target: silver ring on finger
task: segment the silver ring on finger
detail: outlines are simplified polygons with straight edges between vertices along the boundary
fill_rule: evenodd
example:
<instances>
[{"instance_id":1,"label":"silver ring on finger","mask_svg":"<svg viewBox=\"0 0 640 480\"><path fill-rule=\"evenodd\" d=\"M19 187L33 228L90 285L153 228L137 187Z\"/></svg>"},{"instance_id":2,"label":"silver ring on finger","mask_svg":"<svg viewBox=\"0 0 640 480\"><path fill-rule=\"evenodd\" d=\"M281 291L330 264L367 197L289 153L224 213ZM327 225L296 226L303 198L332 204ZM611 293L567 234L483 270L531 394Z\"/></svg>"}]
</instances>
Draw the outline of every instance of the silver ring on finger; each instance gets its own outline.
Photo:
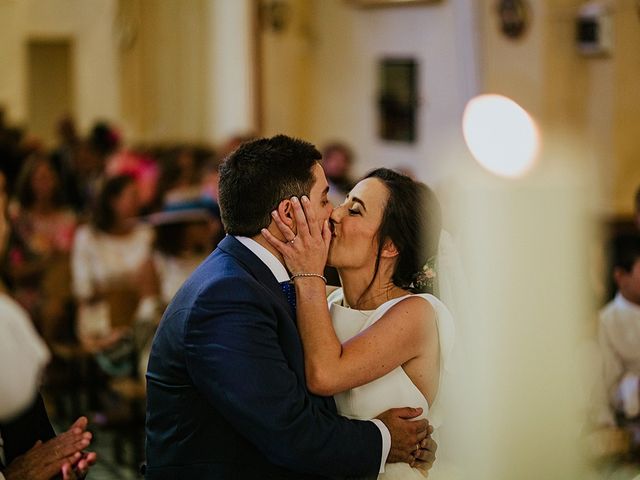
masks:
<instances>
[{"instance_id":1,"label":"silver ring on finger","mask_svg":"<svg viewBox=\"0 0 640 480\"><path fill-rule=\"evenodd\" d=\"M293 245L297 237L294 237L293 239L288 242Z\"/></svg>"}]
</instances>

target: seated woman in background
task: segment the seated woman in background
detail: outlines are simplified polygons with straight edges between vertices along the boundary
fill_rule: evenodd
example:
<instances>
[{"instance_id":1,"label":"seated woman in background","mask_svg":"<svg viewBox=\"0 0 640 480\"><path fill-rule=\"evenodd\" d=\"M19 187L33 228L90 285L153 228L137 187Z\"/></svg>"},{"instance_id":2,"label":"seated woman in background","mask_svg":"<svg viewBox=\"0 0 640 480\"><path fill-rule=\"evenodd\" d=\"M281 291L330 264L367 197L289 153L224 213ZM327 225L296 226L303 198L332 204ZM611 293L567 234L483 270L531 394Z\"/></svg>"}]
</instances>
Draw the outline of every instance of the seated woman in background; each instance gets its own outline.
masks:
<instances>
[{"instance_id":1,"label":"seated woman in background","mask_svg":"<svg viewBox=\"0 0 640 480\"><path fill-rule=\"evenodd\" d=\"M137 280L137 272L150 254L153 237L152 228L138 221L139 201L137 187L134 178L125 174L107 179L99 194L90 224L78 228L72 253L72 264L73 292L78 302L77 334L84 348L92 352L101 352L114 348L130 333L134 314L139 300Z\"/></svg>"},{"instance_id":2,"label":"seated woman in background","mask_svg":"<svg viewBox=\"0 0 640 480\"><path fill-rule=\"evenodd\" d=\"M87 427L86 418L79 418L67 431L57 436L51 425L41 397L38 393L42 373L50 357L47 347L37 334L28 315L5 291L3 283L0 279L0 366L0 421L0 478L8 480L34 478L48 479L61 477L65 480L84 476L96 460L96 454L81 452L91 442L91 434L85 431ZM4 256L9 227L6 215L5 174L0 170L0 256Z\"/></svg>"},{"instance_id":3,"label":"seated woman in background","mask_svg":"<svg viewBox=\"0 0 640 480\"><path fill-rule=\"evenodd\" d=\"M161 166L161 170L156 191L155 205L160 209L169 204L191 202L197 197L201 196L203 188L202 183L206 176L204 166L214 161L215 153L212 149L204 146L189 146L183 145L166 150L158 155Z\"/></svg>"},{"instance_id":4,"label":"seated woman in background","mask_svg":"<svg viewBox=\"0 0 640 480\"><path fill-rule=\"evenodd\" d=\"M50 357L48 349L37 334L27 313L7 293L4 283L0 277L0 341L0 365L12 367L0 369L0 423L9 420L26 409L35 396L38 388L43 370ZM9 224L6 214L6 207L7 197L5 188L6 182L5 174L0 170L0 256L4 256L9 234Z\"/></svg>"},{"instance_id":5,"label":"seated woman in background","mask_svg":"<svg viewBox=\"0 0 640 480\"><path fill-rule=\"evenodd\" d=\"M12 295L28 312L45 339L50 343L58 336L61 323L70 313L69 307L71 298L70 289L69 256L77 222L75 214L65 203L59 177L49 158L42 155L37 155L30 158L23 167L18 182L15 201L10 208L11 235L8 249L7 272L12 285Z\"/></svg>"},{"instance_id":6,"label":"seated woman in background","mask_svg":"<svg viewBox=\"0 0 640 480\"><path fill-rule=\"evenodd\" d=\"M155 241L152 255L142 266L140 274L140 290L141 299L136 316L136 343L140 352L138 365L140 376L144 379L152 339L163 312L183 283L195 269L213 250L217 244L222 228L217 203L203 199L195 199L191 201L180 201L165 206L164 210L146 217L155 229Z\"/></svg>"}]
</instances>

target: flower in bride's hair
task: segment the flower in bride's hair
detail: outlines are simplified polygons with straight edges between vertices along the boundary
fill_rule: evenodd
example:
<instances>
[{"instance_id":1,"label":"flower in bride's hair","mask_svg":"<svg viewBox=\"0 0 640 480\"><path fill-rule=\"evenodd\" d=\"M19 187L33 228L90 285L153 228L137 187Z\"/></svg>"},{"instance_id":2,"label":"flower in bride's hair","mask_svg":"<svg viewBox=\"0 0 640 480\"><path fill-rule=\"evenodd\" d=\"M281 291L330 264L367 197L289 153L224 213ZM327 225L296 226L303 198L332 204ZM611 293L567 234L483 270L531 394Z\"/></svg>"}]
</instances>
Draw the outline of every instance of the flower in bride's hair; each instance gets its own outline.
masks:
<instances>
[{"instance_id":1,"label":"flower in bride's hair","mask_svg":"<svg viewBox=\"0 0 640 480\"><path fill-rule=\"evenodd\" d=\"M414 279L413 283L415 287L421 290L427 289L429 290L433 290L435 280L436 276L436 272L433 265L435 264L435 259L429 259L422 269L417 273Z\"/></svg>"}]
</instances>

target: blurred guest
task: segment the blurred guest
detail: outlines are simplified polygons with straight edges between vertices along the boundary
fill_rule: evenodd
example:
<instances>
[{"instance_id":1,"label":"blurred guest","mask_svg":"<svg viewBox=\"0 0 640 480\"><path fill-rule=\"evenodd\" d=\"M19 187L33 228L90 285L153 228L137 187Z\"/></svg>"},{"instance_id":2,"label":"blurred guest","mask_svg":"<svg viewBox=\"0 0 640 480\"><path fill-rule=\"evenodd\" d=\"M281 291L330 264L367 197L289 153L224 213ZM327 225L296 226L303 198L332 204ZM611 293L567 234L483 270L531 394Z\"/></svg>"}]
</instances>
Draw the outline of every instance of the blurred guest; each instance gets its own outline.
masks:
<instances>
[{"instance_id":1,"label":"blurred guest","mask_svg":"<svg viewBox=\"0 0 640 480\"><path fill-rule=\"evenodd\" d=\"M36 333L27 312L6 293L4 286L0 281L0 344L0 378L0 421L4 421L25 409L35 396L42 371L49 358L49 351ZM5 213L6 196L4 192L4 175L0 173L0 182L2 187L0 191L0 256L5 252L7 235L9 228Z\"/></svg>"},{"instance_id":2,"label":"blurred guest","mask_svg":"<svg viewBox=\"0 0 640 480\"><path fill-rule=\"evenodd\" d=\"M116 152L120 149L121 141L120 135L115 128L111 126L108 122L102 121L97 121L92 128L89 137L88 142L91 147L100 158L103 165L106 163L107 158Z\"/></svg>"},{"instance_id":3,"label":"blurred guest","mask_svg":"<svg viewBox=\"0 0 640 480\"><path fill-rule=\"evenodd\" d=\"M0 285L0 339L0 396L0 421L12 417L24 409L35 396L43 369L50 357L48 350L33 328L32 323L26 311L2 290Z\"/></svg>"},{"instance_id":4,"label":"blurred guest","mask_svg":"<svg viewBox=\"0 0 640 480\"><path fill-rule=\"evenodd\" d=\"M57 122L56 131L58 138L58 144L55 149L55 150L65 162L67 167L71 167L73 163L70 159L74 155L74 151L80 143L80 139L77 133L75 123L73 119L70 115L65 115Z\"/></svg>"},{"instance_id":5,"label":"blurred guest","mask_svg":"<svg viewBox=\"0 0 640 480\"><path fill-rule=\"evenodd\" d=\"M634 203L634 220L637 228L640 230L640 186L639 186L635 194Z\"/></svg>"},{"instance_id":6,"label":"blurred guest","mask_svg":"<svg viewBox=\"0 0 640 480\"><path fill-rule=\"evenodd\" d=\"M159 207L168 203L179 202L200 196L204 189L203 183L205 175L204 170L205 166L215 161L215 151L207 146L179 146L169 150L162 155L161 170L155 204Z\"/></svg>"},{"instance_id":7,"label":"blurred guest","mask_svg":"<svg viewBox=\"0 0 640 480\"><path fill-rule=\"evenodd\" d=\"M95 206L95 201L104 181L106 164L108 158L120 148L120 137L117 131L106 122L100 121L94 124L86 141L80 142L77 146L76 154L74 158L73 170L75 174L77 185L75 189L78 193L76 209L83 219L91 214Z\"/></svg>"},{"instance_id":8,"label":"blurred guest","mask_svg":"<svg viewBox=\"0 0 640 480\"><path fill-rule=\"evenodd\" d=\"M254 132L246 132L244 133L238 133L231 136L221 145L219 149L218 156L219 160L226 158L229 154L236 150L242 143L248 142L257 138Z\"/></svg>"},{"instance_id":9,"label":"blurred guest","mask_svg":"<svg viewBox=\"0 0 640 480\"><path fill-rule=\"evenodd\" d=\"M215 161L211 161L203 166L202 176L200 184L200 190L203 196L207 197L217 202L219 193L219 164Z\"/></svg>"},{"instance_id":10,"label":"blurred guest","mask_svg":"<svg viewBox=\"0 0 640 480\"><path fill-rule=\"evenodd\" d=\"M199 172L199 192L202 197L207 198L213 201L217 204L219 192L219 168L220 164L227 156L238 148L242 144L257 138L255 133L249 132L244 133L239 133L231 136L221 145L217 151L205 148L208 154L201 155L202 159L201 168Z\"/></svg>"},{"instance_id":11,"label":"blurred guest","mask_svg":"<svg viewBox=\"0 0 640 480\"><path fill-rule=\"evenodd\" d=\"M38 395L30 407L18 417L8 422L0 423L0 477L9 480L45 480L54 479L72 480L85 477L90 467L96 462L96 454L82 451L91 444L92 434L86 431L88 423L85 417L78 418L68 430L56 436L50 422L41 397Z\"/></svg>"},{"instance_id":12,"label":"blurred guest","mask_svg":"<svg viewBox=\"0 0 640 480\"><path fill-rule=\"evenodd\" d=\"M137 186L132 176L122 175L106 180L98 197L90 225L84 225L78 229L72 254L73 291L79 304L77 329L80 342L91 352L101 352L118 347L130 332L133 317L138 301L136 274L150 253L153 231L146 225L140 224L137 220L140 204ZM111 357L98 357L107 362ZM124 370L134 367L123 365Z\"/></svg>"},{"instance_id":13,"label":"blurred guest","mask_svg":"<svg viewBox=\"0 0 640 480\"><path fill-rule=\"evenodd\" d=\"M134 149L124 148L120 132L113 125L103 121L95 123L90 138L90 143L99 156L104 166L104 171L107 177L122 175L131 175L137 183L139 200L141 209L151 205L154 199L158 180L159 170L156 160L143 149L139 147Z\"/></svg>"},{"instance_id":14,"label":"blurred guest","mask_svg":"<svg viewBox=\"0 0 640 480\"><path fill-rule=\"evenodd\" d=\"M26 155L22 141L24 134L23 130L19 128L6 125L0 128L0 168L6 176L8 191L9 195L11 196L24 159Z\"/></svg>"},{"instance_id":15,"label":"blurred guest","mask_svg":"<svg viewBox=\"0 0 640 480\"><path fill-rule=\"evenodd\" d=\"M329 186L328 199L334 207L341 205L345 200L348 193L355 184L350 177L350 172L353 155L351 149L345 144L338 142L334 142L325 146L322 152L322 159L321 164L326 176ZM324 275L330 285L341 286L341 281L336 269L334 267L327 265L324 271Z\"/></svg>"},{"instance_id":16,"label":"blurred guest","mask_svg":"<svg viewBox=\"0 0 640 480\"><path fill-rule=\"evenodd\" d=\"M154 159L141 149L136 150L130 149L121 149L110 156L107 160L105 170L106 176L113 176L126 174L132 176L136 181L138 189L141 208L149 206L155 198L159 172L158 165Z\"/></svg>"},{"instance_id":17,"label":"blurred guest","mask_svg":"<svg viewBox=\"0 0 640 480\"><path fill-rule=\"evenodd\" d=\"M220 237L221 222L217 205L204 201L194 200L168 204L163 211L149 216L149 221L155 228L156 233L152 258L152 263L157 281L156 290L163 303L168 304L178 289L196 266L210 254Z\"/></svg>"},{"instance_id":18,"label":"blurred guest","mask_svg":"<svg viewBox=\"0 0 640 480\"><path fill-rule=\"evenodd\" d=\"M75 174L76 186L74 190L78 192L78 196L75 207L79 215L84 219L90 215L95 205L95 201L104 180L105 173L104 168L104 162L100 153L88 142L81 142L78 147L73 168Z\"/></svg>"},{"instance_id":19,"label":"blurred guest","mask_svg":"<svg viewBox=\"0 0 640 480\"><path fill-rule=\"evenodd\" d=\"M86 418L80 417L68 431L56 437L47 415L42 399L37 393L41 373L50 356L47 348L37 335L26 311L8 296L0 282L0 366L0 421L0 477L9 480L21 480L58 478L61 473L64 480L70 480L83 477L96 460L94 452L86 454L81 451L90 444L91 434L85 431L87 425ZM2 239L6 238L4 231L9 227L4 217L6 196L0 191L0 253L4 251L5 245Z\"/></svg>"},{"instance_id":20,"label":"blurred guest","mask_svg":"<svg viewBox=\"0 0 640 480\"><path fill-rule=\"evenodd\" d=\"M322 165L329 184L329 199L334 206L341 205L354 184L350 174L352 164L353 156L351 149L343 143L336 142L328 144L323 150L322 155Z\"/></svg>"},{"instance_id":21,"label":"blurred guest","mask_svg":"<svg viewBox=\"0 0 640 480\"><path fill-rule=\"evenodd\" d=\"M640 235L624 235L613 240L613 275L618 291L614 299L606 305L600 313L599 337L604 369L604 383L611 409L611 424L616 416L621 420L636 418L640 413L640 390L639 386L640 376Z\"/></svg>"},{"instance_id":22,"label":"blurred guest","mask_svg":"<svg viewBox=\"0 0 640 480\"><path fill-rule=\"evenodd\" d=\"M163 156L162 166L158 184L156 205L160 206L170 202L179 201L185 198L190 198L199 193L200 170L194 149L186 146L178 146L167 151Z\"/></svg>"},{"instance_id":23,"label":"blurred guest","mask_svg":"<svg viewBox=\"0 0 640 480\"><path fill-rule=\"evenodd\" d=\"M214 249L221 237L222 226L217 205L209 201L196 199L167 205L163 211L150 215L148 219L155 229L154 251L149 260L142 266L140 274L141 300L136 316L138 330L136 338L140 352L139 371L142 378L146 372L147 362L154 333L163 311L184 282L195 269Z\"/></svg>"},{"instance_id":24,"label":"blurred guest","mask_svg":"<svg viewBox=\"0 0 640 480\"><path fill-rule=\"evenodd\" d=\"M76 169L81 141L76 131L75 124L71 116L65 115L57 122L56 131L58 138L58 143L52 153L52 162L58 173L67 200L72 208L77 212L81 212L83 208L82 196L79 188L80 183Z\"/></svg>"},{"instance_id":25,"label":"blurred guest","mask_svg":"<svg viewBox=\"0 0 640 480\"><path fill-rule=\"evenodd\" d=\"M7 205L8 201L7 184L6 176L2 170L0 170L0 259L4 258L6 251L10 231L9 222L7 216Z\"/></svg>"},{"instance_id":26,"label":"blurred guest","mask_svg":"<svg viewBox=\"0 0 640 480\"><path fill-rule=\"evenodd\" d=\"M76 226L76 215L65 204L59 177L49 158L41 155L37 155L29 158L21 173L16 190L16 203L11 207L10 218L12 231L8 251L8 273L12 283L12 294L26 309L47 341L52 339L60 322L69 311L70 293L69 256Z\"/></svg>"}]
</instances>

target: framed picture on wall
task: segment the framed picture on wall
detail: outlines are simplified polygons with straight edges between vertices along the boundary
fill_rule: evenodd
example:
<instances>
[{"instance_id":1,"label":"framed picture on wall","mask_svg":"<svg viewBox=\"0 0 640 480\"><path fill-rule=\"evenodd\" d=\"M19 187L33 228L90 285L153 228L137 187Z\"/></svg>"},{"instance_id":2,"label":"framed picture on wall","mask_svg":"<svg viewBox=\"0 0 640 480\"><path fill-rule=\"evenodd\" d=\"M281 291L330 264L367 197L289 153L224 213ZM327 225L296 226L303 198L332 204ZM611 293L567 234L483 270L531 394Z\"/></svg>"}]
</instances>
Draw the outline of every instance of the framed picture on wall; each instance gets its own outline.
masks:
<instances>
[{"instance_id":1,"label":"framed picture on wall","mask_svg":"<svg viewBox=\"0 0 640 480\"><path fill-rule=\"evenodd\" d=\"M359 7L387 7L403 5L435 4L439 3L443 0L345 0L346 2Z\"/></svg>"},{"instance_id":2,"label":"framed picture on wall","mask_svg":"<svg viewBox=\"0 0 640 480\"><path fill-rule=\"evenodd\" d=\"M380 139L409 143L414 143L416 139L416 120L418 104L417 78L418 74L418 65L415 59L391 58L385 58L380 60L378 67L378 127Z\"/></svg>"}]
</instances>

